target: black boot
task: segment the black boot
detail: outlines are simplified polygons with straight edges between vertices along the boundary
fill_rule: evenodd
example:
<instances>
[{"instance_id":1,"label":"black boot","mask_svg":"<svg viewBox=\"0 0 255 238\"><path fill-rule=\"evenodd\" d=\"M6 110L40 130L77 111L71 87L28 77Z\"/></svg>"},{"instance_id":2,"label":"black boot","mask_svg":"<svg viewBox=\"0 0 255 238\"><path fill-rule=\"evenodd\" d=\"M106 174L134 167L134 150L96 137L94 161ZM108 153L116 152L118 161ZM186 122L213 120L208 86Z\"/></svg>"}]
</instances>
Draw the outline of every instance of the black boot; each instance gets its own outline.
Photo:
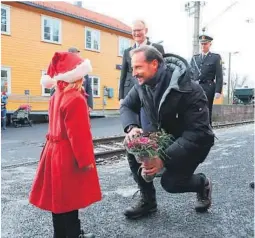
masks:
<instances>
[{"instance_id":1,"label":"black boot","mask_svg":"<svg viewBox=\"0 0 255 238\"><path fill-rule=\"evenodd\" d=\"M250 185L250 187L254 189L254 182L251 182Z\"/></svg>"},{"instance_id":2,"label":"black boot","mask_svg":"<svg viewBox=\"0 0 255 238\"><path fill-rule=\"evenodd\" d=\"M210 180L206 179L204 188L202 192L198 193L197 194L197 202L195 208L196 211L199 212L205 212L210 208L211 204L211 200L212 200L211 196L212 190L212 184Z\"/></svg>"},{"instance_id":3,"label":"black boot","mask_svg":"<svg viewBox=\"0 0 255 238\"><path fill-rule=\"evenodd\" d=\"M133 219L141 217L149 213L151 213L157 211L156 194L154 186L152 181L148 183L142 178L141 174L141 170L139 169L141 165L136 161L135 157L131 154L127 154L127 157L129 165L133 175L134 179L138 185L139 188L141 192L141 197L137 203L133 206L128 208L124 211L124 215L128 218Z\"/></svg>"},{"instance_id":4,"label":"black boot","mask_svg":"<svg viewBox=\"0 0 255 238\"><path fill-rule=\"evenodd\" d=\"M141 196L139 199L137 203L130 207L125 210L124 213L125 216L130 219L134 219L145 216L149 214L157 211L157 204L155 194L155 189L154 191L149 193L145 193L141 191Z\"/></svg>"}]
</instances>

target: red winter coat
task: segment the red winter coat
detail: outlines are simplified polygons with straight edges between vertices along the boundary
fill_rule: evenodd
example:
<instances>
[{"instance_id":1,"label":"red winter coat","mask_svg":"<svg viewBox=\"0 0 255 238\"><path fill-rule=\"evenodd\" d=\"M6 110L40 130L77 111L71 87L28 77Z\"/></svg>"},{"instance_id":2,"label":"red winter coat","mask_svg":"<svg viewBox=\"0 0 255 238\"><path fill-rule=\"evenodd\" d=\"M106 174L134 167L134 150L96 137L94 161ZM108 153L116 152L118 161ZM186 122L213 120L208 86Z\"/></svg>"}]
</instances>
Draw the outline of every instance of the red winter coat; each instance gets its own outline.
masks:
<instances>
[{"instance_id":1,"label":"red winter coat","mask_svg":"<svg viewBox=\"0 0 255 238\"><path fill-rule=\"evenodd\" d=\"M39 164L29 199L32 204L42 209L50 211L54 213L63 213L86 207L95 202L101 200L101 193L98 176L95 163L92 137L90 127L87 104L83 94L75 89L63 92L64 83L59 82L55 93L50 100L49 111L49 126L46 144L41 154ZM91 164L93 168L87 170L83 169Z\"/></svg>"}]
</instances>

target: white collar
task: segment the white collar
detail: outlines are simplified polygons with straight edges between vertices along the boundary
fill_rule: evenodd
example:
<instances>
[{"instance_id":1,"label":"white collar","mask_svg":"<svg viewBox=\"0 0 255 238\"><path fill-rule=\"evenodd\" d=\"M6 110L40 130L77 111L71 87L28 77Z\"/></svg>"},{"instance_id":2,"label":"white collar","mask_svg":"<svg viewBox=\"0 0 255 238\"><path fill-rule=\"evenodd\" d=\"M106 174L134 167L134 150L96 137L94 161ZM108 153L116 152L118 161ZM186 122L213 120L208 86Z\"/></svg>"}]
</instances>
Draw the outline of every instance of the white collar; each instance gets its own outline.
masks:
<instances>
[{"instance_id":1,"label":"white collar","mask_svg":"<svg viewBox=\"0 0 255 238\"><path fill-rule=\"evenodd\" d=\"M208 55L210 51L206 52L208 53L203 53L202 51L202 56L207 56Z\"/></svg>"},{"instance_id":2,"label":"white collar","mask_svg":"<svg viewBox=\"0 0 255 238\"><path fill-rule=\"evenodd\" d=\"M147 41L147 37L144 42L142 42L139 46L143 46L147 44L148 40ZM138 44L136 41L136 47L138 47Z\"/></svg>"}]
</instances>

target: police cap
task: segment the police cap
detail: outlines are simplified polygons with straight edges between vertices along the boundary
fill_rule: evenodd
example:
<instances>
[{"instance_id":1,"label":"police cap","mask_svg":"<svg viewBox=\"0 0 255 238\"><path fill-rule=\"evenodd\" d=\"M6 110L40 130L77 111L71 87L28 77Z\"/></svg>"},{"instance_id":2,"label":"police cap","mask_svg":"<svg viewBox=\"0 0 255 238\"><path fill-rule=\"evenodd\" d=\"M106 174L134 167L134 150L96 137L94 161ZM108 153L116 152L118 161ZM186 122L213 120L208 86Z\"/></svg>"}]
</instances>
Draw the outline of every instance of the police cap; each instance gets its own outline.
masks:
<instances>
[{"instance_id":1,"label":"police cap","mask_svg":"<svg viewBox=\"0 0 255 238\"><path fill-rule=\"evenodd\" d=\"M200 36L199 37L200 43L210 42L214 39L213 38L207 35L202 35Z\"/></svg>"}]
</instances>

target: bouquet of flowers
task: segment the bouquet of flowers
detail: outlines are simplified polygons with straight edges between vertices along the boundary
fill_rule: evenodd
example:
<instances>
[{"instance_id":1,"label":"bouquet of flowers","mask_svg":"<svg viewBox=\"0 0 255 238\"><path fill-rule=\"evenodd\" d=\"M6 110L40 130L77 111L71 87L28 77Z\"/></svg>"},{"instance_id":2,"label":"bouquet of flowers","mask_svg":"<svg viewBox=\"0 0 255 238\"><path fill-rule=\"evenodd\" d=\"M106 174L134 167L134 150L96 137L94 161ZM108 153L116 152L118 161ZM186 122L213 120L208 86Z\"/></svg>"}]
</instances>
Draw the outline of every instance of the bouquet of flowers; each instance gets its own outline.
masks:
<instances>
[{"instance_id":1,"label":"bouquet of flowers","mask_svg":"<svg viewBox=\"0 0 255 238\"><path fill-rule=\"evenodd\" d=\"M148 166L152 162L156 155L162 159L164 158L165 152L164 152L166 148L174 142L175 138L171 135L162 130L163 131L154 132L146 134L140 134L135 136L131 141L127 142L125 140L124 144L127 151L129 153L134 155L138 163L145 164ZM144 179L146 182L150 182L154 179L155 175L155 174L152 176L146 175L142 168L141 174Z\"/></svg>"}]
</instances>

